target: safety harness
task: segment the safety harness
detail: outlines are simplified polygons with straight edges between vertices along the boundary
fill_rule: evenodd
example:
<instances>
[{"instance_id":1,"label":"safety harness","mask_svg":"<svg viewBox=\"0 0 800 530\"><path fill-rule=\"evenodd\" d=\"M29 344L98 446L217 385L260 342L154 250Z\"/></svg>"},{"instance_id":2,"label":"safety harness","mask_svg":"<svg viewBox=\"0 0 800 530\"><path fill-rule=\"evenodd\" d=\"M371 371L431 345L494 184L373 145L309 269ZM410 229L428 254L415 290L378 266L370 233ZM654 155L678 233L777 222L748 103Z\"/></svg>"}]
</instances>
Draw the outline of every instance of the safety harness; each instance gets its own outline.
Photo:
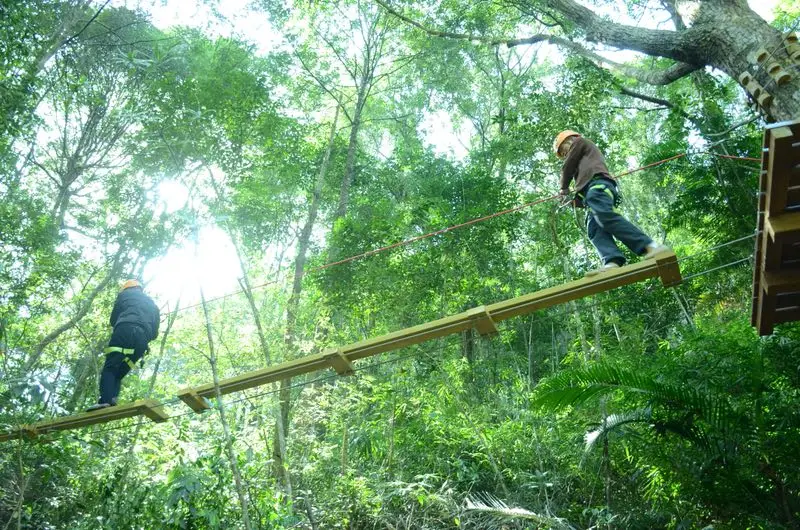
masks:
<instances>
[{"instance_id":1,"label":"safety harness","mask_svg":"<svg viewBox=\"0 0 800 530\"><path fill-rule=\"evenodd\" d=\"M586 190L576 194L582 204L585 204L585 195L589 190L600 189L612 199L614 210L618 207L621 201L621 194L618 185L613 181L606 179L607 183L601 183L593 184L591 183L600 179L596 177L583 189ZM608 183L614 186L617 193L612 192L608 187Z\"/></svg>"},{"instance_id":2,"label":"safety harness","mask_svg":"<svg viewBox=\"0 0 800 530\"><path fill-rule=\"evenodd\" d=\"M117 346L107 346L104 351L107 354L117 352L121 353L124 357L123 358L124 362L127 363L131 370L135 369L136 364L131 358L135 353L135 348L125 348ZM143 362L144 356L140 360L140 367L143 367Z\"/></svg>"}]
</instances>

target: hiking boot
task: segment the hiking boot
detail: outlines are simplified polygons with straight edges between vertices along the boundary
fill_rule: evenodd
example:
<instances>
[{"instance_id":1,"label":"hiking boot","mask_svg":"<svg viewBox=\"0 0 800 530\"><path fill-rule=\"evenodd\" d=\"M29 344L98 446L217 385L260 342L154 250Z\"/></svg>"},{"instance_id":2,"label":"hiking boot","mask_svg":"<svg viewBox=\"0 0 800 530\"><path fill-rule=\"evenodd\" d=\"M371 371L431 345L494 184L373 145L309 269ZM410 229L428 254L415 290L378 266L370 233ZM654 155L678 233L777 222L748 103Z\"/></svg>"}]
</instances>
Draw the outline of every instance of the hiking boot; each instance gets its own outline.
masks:
<instances>
[{"instance_id":1,"label":"hiking boot","mask_svg":"<svg viewBox=\"0 0 800 530\"><path fill-rule=\"evenodd\" d=\"M107 403L99 403L92 405L86 409L86 412L92 412L94 411L103 409L112 406L111 404Z\"/></svg>"},{"instance_id":2,"label":"hiking boot","mask_svg":"<svg viewBox=\"0 0 800 530\"><path fill-rule=\"evenodd\" d=\"M667 245L660 245L652 244L647 247L647 251L643 258L645 260L654 258L658 254L671 250Z\"/></svg>"},{"instance_id":3,"label":"hiking boot","mask_svg":"<svg viewBox=\"0 0 800 530\"><path fill-rule=\"evenodd\" d=\"M585 274L586 277L591 277L620 268L619 264L615 262L609 262L601 267L587 272Z\"/></svg>"}]
</instances>

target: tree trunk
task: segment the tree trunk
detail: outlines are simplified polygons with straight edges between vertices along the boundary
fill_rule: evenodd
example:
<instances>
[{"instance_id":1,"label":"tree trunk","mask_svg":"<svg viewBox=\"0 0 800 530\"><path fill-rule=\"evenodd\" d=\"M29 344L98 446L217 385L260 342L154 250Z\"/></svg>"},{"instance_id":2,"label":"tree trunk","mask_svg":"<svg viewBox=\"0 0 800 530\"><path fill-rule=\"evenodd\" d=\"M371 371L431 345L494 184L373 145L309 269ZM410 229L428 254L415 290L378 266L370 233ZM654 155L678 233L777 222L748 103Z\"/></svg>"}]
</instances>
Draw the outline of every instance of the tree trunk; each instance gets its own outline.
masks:
<instances>
[{"instance_id":1,"label":"tree trunk","mask_svg":"<svg viewBox=\"0 0 800 530\"><path fill-rule=\"evenodd\" d=\"M238 466L236 454L234 449L231 435L226 418L224 405L219 386L219 376L217 368L217 360L214 345L211 323L204 294L201 287L200 293L204 316L209 348L209 362L211 366L216 396L217 407L220 417L220 422L222 426L225 440L225 446L234 480L235 486L242 510L242 521L246 530L251 530L251 525L249 518L248 501L247 494L244 487Z\"/></svg>"},{"instance_id":2,"label":"tree trunk","mask_svg":"<svg viewBox=\"0 0 800 530\"><path fill-rule=\"evenodd\" d=\"M531 391L536 384L536 380L535 371L536 373L535 359L533 345L533 330L534 318L531 316L529 329L527 333L526 346L528 362L528 390ZM525 338L526 334L523 329L523 338Z\"/></svg>"},{"instance_id":3,"label":"tree trunk","mask_svg":"<svg viewBox=\"0 0 800 530\"><path fill-rule=\"evenodd\" d=\"M327 146L312 194L312 199L305 224L299 238L295 262L292 292L287 304L284 342L287 356L294 356L296 348L296 323L305 265L310 240L318 215L323 187L335 139L339 110L337 106ZM287 495L291 496L291 486L290 477L286 469L286 442L289 426L289 416L291 401L291 379L285 379L280 382L279 401L276 422L274 450L275 474L283 485Z\"/></svg>"},{"instance_id":4,"label":"tree trunk","mask_svg":"<svg viewBox=\"0 0 800 530\"><path fill-rule=\"evenodd\" d=\"M369 84L371 81L371 77L366 79L362 76L362 81L358 89L357 99L352 121L351 125L346 162L346 167L340 190L340 196L335 218L338 219L345 216L348 209L350 188L354 177L358 134L361 123L361 116L366 100L366 94L369 88Z\"/></svg>"},{"instance_id":5,"label":"tree trunk","mask_svg":"<svg viewBox=\"0 0 800 530\"><path fill-rule=\"evenodd\" d=\"M348 425L345 419L343 423L342 432L342 439L340 453L340 471L341 475L346 475L347 471L349 456L349 436Z\"/></svg>"},{"instance_id":6,"label":"tree trunk","mask_svg":"<svg viewBox=\"0 0 800 530\"><path fill-rule=\"evenodd\" d=\"M693 319L689 312L687 303L684 297L682 297L680 293L678 293L677 289L670 289L674 297L680 308L688 326L694 329L695 324Z\"/></svg>"},{"instance_id":7,"label":"tree trunk","mask_svg":"<svg viewBox=\"0 0 800 530\"><path fill-rule=\"evenodd\" d=\"M602 316L599 308L596 305L592 310L594 325L594 359L600 359L602 352Z\"/></svg>"},{"instance_id":8,"label":"tree trunk","mask_svg":"<svg viewBox=\"0 0 800 530\"><path fill-rule=\"evenodd\" d=\"M174 309L168 318L166 328L162 333L158 357L154 366L152 375L148 385L148 389L145 397L150 398L152 394L166 347L166 342L173 325L177 318L178 313L180 309L180 298L178 298Z\"/></svg>"}]
</instances>

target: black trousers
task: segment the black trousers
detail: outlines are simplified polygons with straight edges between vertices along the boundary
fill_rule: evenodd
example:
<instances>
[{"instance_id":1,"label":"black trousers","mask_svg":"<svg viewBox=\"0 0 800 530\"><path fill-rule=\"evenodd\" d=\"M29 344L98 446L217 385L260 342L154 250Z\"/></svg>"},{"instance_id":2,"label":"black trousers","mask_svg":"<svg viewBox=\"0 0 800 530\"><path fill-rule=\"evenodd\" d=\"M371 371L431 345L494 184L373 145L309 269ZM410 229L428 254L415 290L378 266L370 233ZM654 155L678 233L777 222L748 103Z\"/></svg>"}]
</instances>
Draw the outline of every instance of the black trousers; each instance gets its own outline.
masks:
<instances>
[{"instance_id":1,"label":"black trousers","mask_svg":"<svg viewBox=\"0 0 800 530\"><path fill-rule=\"evenodd\" d=\"M615 208L615 204L618 200L618 194L615 183L605 178L596 178L589 183L581 193L583 202L587 209L587 231L590 240L600 256L604 265L613 262L623 266L626 260L616 243L615 238L621 242L635 254L640 255L646 253L646 247L653 241L642 230L623 217Z\"/></svg>"},{"instance_id":2,"label":"black trousers","mask_svg":"<svg viewBox=\"0 0 800 530\"><path fill-rule=\"evenodd\" d=\"M121 381L144 355L148 347L148 342L145 330L133 324L121 324L115 326L108 347L105 362L100 379L100 394L99 403L105 403L115 406L121 387ZM115 351L124 349L126 352Z\"/></svg>"}]
</instances>

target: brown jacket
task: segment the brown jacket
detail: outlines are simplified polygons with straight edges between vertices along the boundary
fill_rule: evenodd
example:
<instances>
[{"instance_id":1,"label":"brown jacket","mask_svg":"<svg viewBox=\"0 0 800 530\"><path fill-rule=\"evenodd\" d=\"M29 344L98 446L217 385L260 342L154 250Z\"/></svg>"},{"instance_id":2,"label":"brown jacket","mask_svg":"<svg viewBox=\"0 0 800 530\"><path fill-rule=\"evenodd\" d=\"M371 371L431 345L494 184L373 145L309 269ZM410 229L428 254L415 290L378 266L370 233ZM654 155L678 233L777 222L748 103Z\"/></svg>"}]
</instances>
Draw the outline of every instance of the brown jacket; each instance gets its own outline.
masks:
<instances>
[{"instance_id":1,"label":"brown jacket","mask_svg":"<svg viewBox=\"0 0 800 530\"><path fill-rule=\"evenodd\" d=\"M578 137L574 141L562 167L560 183L560 190L567 191L571 182L575 180L575 191L580 192L596 174L602 175L613 180L611 175L605 163L603 155L593 142L583 137Z\"/></svg>"}]
</instances>

